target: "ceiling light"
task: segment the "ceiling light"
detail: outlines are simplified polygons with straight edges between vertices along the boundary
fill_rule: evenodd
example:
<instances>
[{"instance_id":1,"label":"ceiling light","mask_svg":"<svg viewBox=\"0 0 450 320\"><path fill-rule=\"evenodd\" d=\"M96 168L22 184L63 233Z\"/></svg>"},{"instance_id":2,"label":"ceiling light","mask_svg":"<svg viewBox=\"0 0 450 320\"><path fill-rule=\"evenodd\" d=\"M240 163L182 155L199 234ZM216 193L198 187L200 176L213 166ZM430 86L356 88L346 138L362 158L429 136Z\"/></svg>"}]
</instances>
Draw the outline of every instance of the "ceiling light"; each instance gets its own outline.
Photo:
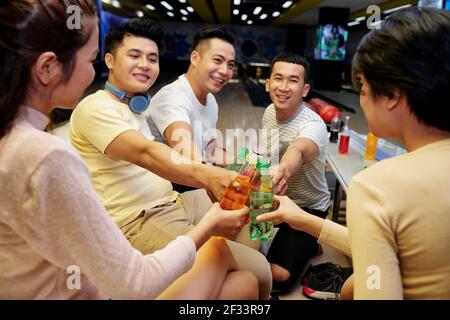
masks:
<instances>
[{"instance_id":1,"label":"ceiling light","mask_svg":"<svg viewBox=\"0 0 450 320\"><path fill-rule=\"evenodd\" d=\"M183 21L187 21L189 19L187 17L183 16L181 18Z\"/></svg>"},{"instance_id":2,"label":"ceiling light","mask_svg":"<svg viewBox=\"0 0 450 320\"><path fill-rule=\"evenodd\" d=\"M184 15L188 15L188 12L184 9L180 9L180 12Z\"/></svg>"},{"instance_id":3,"label":"ceiling light","mask_svg":"<svg viewBox=\"0 0 450 320\"><path fill-rule=\"evenodd\" d=\"M144 13L142 11L138 10L137 12L136 10L136 15L139 17L143 17L144 15Z\"/></svg>"},{"instance_id":4,"label":"ceiling light","mask_svg":"<svg viewBox=\"0 0 450 320\"><path fill-rule=\"evenodd\" d=\"M263 20L267 18L267 13L266 15L265 13L261 15L260 18L262 20Z\"/></svg>"},{"instance_id":5,"label":"ceiling light","mask_svg":"<svg viewBox=\"0 0 450 320\"><path fill-rule=\"evenodd\" d=\"M351 22L350 22L346 25L350 27L353 26L361 24L360 23L360 21L353 21Z\"/></svg>"},{"instance_id":6,"label":"ceiling light","mask_svg":"<svg viewBox=\"0 0 450 320\"><path fill-rule=\"evenodd\" d=\"M261 11L262 9L263 8L259 6L255 8L253 12L254 15L258 15Z\"/></svg>"},{"instance_id":7,"label":"ceiling light","mask_svg":"<svg viewBox=\"0 0 450 320\"><path fill-rule=\"evenodd\" d=\"M254 22L250 20L249 20L246 22L250 25Z\"/></svg>"},{"instance_id":8,"label":"ceiling light","mask_svg":"<svg viewBox=\"0 0 450 320\"><path fill-rule=\"evenodd\" d=\"M274 11L276 12L273 12L272 16L275 17L276 17L280 15L280 12L278 11Z\"/></svg>"},{"instance_id":9,"label":"ceiling light","mask_svg":"<svg viewBox=\"0 0 450 320\"><path fill-rule=\"evenodd\" d=\"M174 17L174 13L170 11L169 11L165 13L167 14L167 15L171 17Z\"/></svg>"},{"instance_id":10,"label":"ceiling light","mask_svg":"<svg viewBox=\"0 0 450 320\"><path fill-rule=\"evenodd\" d=\"M239 10L238 9L234 9L233 11L233 15L238 15L239 14Z\"/></svg>"},{"instance_id":11,"label":"ceiling light","mask_svg":"<svg viewBox=\"0 0 450 320\"><path fill-rule=\"evenodd\" d=\"M155 7L149 4L148 4L144 6L150 10L154 11L155 9Z\"/></svg>"},{"instance_id":12,"label":"ceiling light","mask_svg":"<svg viewBox=\"0 0 450 320\"><path fill-rule=\"evenodd\" d=\"M189 6L185 9L188 9L186 10L192 13L194 12L194 9L190 6Z\"/></svg>"},{"instance_id":13,"label":"ceiling light","mask_svg":"<svg viewBox=\"0 0 450 320\"><path fill-rule=\"evenodd\" d=\"M241 1L242 0L235 0L233 1L234 5L238 6L236 5L240 5Z\"/></svg>"},{"instance_id":14,"label":"ceiling light","mask_svg":"<svg viewBox=\"0 0 450 320\"><path fill-rule=\"evenodd\" d=\"M120 2L117 0L113 0L112 2L112 6L117 7L115 8L120 8L121 6Z\"/></svg>"},{"instance_id":15,"label":"ceiling light","mask_svg":"<svg viewBox=\"0 0 450 320\"><path fill-rule=\"evenodd\" d=\"M243 14L241 17L241 20L245 21L247 18L248 17L247 14Z\"/></svg>"},{"instance_id":16,"label":"ceiling light","mask_svg":"<svg viewBox=\"0 0 450 320\"><path fill-rule=\"evenodd\" d=\"M386 10L383 11L384 14L388 14L392 12L406 8L411 6L411 4L409 4L401 6Z\"/></svg>"},{"instance_id":17,"label":"ceiling light","mask_svg":"<svg viewBox=\"0 0 450 320\"><path fill-rule=\"evenodd\" d=\"M186 3L186 0L179 0L180 3Z\"/></svg>"},{"instance_id":18,"label":"ceiling light","mask_svg":"<svg viewBox=\"0 0 450 320\"><path fill-rule=\"evenodd\" d=\"M169 10L173 10L173 8L170 4L165 1L162 1L159 3Z\"/></svg>"},{"instance_id":19,"label":"ceiling light","mask_svg":"<svg viewBox=\"0 0 450 320\"><path fill-rule=\"evenodd\" d=\"M366 17L364 16L360 17L359 17L354 20L356 21L362 21L366 19Z\"/></svg>"},{"instance_id":20,"label":"ceiling light","mask_svg":"<svg viewBox=\"0 0 450 320\"><path fill-rule=\"evenodd\" d=\"M287 1L281 6L286 9L287 8L291 6L293 2L291 1Z\"/></svg>"}]
</instances>

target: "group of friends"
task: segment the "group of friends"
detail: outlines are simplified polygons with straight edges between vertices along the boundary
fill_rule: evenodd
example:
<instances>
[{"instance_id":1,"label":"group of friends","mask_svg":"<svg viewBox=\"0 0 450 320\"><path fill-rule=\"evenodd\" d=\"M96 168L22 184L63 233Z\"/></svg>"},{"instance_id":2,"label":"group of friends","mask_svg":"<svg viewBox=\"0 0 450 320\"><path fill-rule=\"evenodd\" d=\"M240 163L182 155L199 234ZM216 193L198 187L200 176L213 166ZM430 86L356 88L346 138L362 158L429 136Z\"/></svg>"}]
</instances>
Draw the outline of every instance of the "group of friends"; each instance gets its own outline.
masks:
<instances>
[{"instance_id":1,"label":"group of friends","mask_svg":"<svg viewBox=\"0 0 450 320\"><path fill-rule=\"evenodd\" d=\"M258 246L248 241L248 228L242 222L249 208L224 212L217 203L237 174L223 168L229 156L226 149L212 136L197 134L194 128L200 122L202 133L217 127L218 105L214 97L232 78L236 63L234 39L224 26L211 26L201 29L194 37L188 70L173 82L163 87L151 98L146 95L159 75L159 54L163 33L157 23L145 17L128 20L106 36L104 61L109 71L105 87L79 101L95 76L93 62L98 54L98 20L95 6L91 0L44 1L16 0L0 5L0 192L0 299L269 299L271 291L285 292L291 288L310 259L319 252L319 242L333 247L352 258L354 273L342 288L342 297L361 299L403 299L450 298L450 237L449 233L450 185L450 121L448 103L450 64L450 15L442 10L410 8L391 15L380 29L374 29L361 40L353 61L354 83L360 91L360 102L371 132L382 138L399 137L409 153L375 164L352 179L347 200L347 228L327 219L330 197L325 176L325 159L328 140L327 128L322 119L303 102L310 89L310 65L306 59L296 53L282 52L273 59L265 86L273 103L265 109L261 127L268 130L278 129L279 135L266 140L266 150L278 149L281 156L273 178L276 189L276 210L257 217L258 221L274 221L279 228L266 256L261 253ZM46 131L50 112L56 108L74 109L70 121L70 144ZM81 29L66 28L67 7L76 4L81 8ZM76 288L68 285L68 267L80 268L80 281ZM377 285L369 285L370 271L379 270ZM171 184L190 186L194 190L177 193Z\"/></svg>"}]
</instances>

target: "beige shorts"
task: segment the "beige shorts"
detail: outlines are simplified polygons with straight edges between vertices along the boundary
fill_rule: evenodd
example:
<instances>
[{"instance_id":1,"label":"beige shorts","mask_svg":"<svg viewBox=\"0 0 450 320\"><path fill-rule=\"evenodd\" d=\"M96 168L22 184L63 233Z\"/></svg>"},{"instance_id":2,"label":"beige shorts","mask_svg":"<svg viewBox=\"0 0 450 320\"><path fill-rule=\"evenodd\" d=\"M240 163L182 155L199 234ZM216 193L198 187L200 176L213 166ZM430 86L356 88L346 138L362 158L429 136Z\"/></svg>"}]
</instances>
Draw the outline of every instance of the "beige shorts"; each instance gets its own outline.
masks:
<instances>
[{"instance_id":1,"label":"beige shorts","mask_svg":"<svg viewBox=\"0 0 450 320\"><path fill-rule=\"evenodd\" d=\"M170 242L180 235L186 234L197 224L212 205L212 203L204 188L180 194L176 201L165 204L151 209L143 210L135 219L120 227L132 246L140 251L144 254L148 254L163 248ZM268 299L272 284L272 278L270 266L263 254L258 251L259 243L255 243L249 240L248 226L242 230L236 241L227 241L230 249L238 266L238 270L248 270L254 273L259 281L260 297L263 299Z\"/></svg>"},{"instance_id":2,"label":"beige shorts","mask_svg":"<svg viewBox=\"0 0 450 320\"><path fill-rule=\"evenodd\" d=\"M120 227L130 243L137 249L145 254L151 253L163 248L178 236L185 234L195 226L212 205L211 201L204 189L199 189L192 191L184 192L177 197L176 201L161 205L154 208L143 210L137 217L126 224Z\"/></svg>"}]
</instances>

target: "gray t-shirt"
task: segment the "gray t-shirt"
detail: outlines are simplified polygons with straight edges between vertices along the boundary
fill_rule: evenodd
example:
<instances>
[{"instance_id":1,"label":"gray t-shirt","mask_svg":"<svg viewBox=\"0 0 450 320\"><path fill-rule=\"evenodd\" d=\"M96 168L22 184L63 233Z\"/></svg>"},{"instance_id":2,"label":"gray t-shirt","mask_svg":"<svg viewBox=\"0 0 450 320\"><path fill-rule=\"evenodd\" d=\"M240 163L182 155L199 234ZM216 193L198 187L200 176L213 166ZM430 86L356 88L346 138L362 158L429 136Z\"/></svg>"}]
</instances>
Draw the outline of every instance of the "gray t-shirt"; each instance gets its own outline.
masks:
<instances>
[{"instance_id":1,"label":"gray t-shirt","mask_svg":"<svg viewBox=\"0 0 450 320\"><path fill-rule=\"evenodd\" d=\"M280 159L272 159L272 163L278 163L290 144L297 138L307 138L312 140L319 148L319 154L317 158L310 162L302 165L298 171L289 179L288 184L287 195L299 206L317 210L324 211L329 207L330 195L325 176L325 171L326 151L328 143L328 136L326 126L320 116L305 105L304 104L292 118L285 121L278 121L276 118L275 106L272 104L267 107L262 120L262 127L269 131L275 129L279 129L279 134L276 138L273 134L269 134L265 146L266 150L274 156L279 155ZM272 143L276 143L278 137L278 146L272 146Z\"/></svg>"}]
</instances>

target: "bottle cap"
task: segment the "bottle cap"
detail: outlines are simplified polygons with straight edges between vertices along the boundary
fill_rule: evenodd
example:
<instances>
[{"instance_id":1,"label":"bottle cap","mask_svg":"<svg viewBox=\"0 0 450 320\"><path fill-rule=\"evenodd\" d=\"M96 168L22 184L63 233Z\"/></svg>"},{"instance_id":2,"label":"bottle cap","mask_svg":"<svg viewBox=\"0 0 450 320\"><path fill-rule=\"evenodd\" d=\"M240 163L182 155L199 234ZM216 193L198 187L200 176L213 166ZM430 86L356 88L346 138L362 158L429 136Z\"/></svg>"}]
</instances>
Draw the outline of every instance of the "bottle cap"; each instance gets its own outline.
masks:
<instances>
[{"instance_id":1,"label":"bottle cap","mask_svg":"<svg viewBox=\"0 0 450 320\"><path fill-rule=\"evenodd\" d=\"M237 163L242 163L247 160L248 162L249 158L249 152L248 148L244 147L238 150L238 152L236 160Z\"/></svg>"},{"instance_id":2,"label":"bottle cap","mask_svg":"<svg viewBox=\"0 0 450 320\"><path fill-rule=\"evenodd\" d=\"M268 168L270 165L268 159L262 158L260 157L257 159L256 168Z\"/></svg>"}]
</instances>

